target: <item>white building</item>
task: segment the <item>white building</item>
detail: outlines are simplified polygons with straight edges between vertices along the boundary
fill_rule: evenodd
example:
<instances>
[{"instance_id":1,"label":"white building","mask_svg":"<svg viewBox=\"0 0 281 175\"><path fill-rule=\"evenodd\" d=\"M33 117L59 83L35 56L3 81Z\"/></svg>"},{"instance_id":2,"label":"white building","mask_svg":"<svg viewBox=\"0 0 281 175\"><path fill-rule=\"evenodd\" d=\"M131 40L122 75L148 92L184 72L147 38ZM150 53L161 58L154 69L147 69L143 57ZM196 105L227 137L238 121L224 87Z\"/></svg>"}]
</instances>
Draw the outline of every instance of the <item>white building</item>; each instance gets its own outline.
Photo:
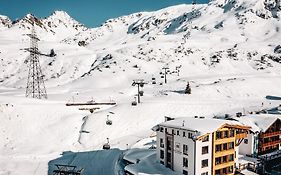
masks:
<instances>
[{"instance_id":1,"label":"white building","mask_svg":"<svg viewBox=\"0 0 281 175\"><path fill-rule=\"evenodd\" d=\"M234 174L235 170L235 163L238 157L236 155L238 151L238 146L247 135L246 131L250 128L242 125L236 121L230 121L218 119L209 119L201 117L195 117L193 118L181 118L159 124L155 129L157 133L157 159L165 166L179 173L191 175L209 175L214 174L218 175L225 174Z\"/></svg>"}]
</instances>

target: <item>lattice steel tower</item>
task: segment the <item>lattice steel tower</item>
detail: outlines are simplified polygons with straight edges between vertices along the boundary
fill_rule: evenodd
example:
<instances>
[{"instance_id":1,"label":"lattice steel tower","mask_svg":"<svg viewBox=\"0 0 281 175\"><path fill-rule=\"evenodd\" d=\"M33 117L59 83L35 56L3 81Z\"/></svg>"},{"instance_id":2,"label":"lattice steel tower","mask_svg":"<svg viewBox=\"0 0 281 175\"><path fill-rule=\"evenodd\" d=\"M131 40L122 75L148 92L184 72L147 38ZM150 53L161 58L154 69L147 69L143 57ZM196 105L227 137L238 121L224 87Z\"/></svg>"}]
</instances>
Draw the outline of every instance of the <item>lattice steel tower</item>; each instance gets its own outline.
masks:
<instances>
[{"instance_id":1,"label":"lattice steel tower","mask_svg":"<svg viewBox=\"0 0 281 175\"><path fill-rule=\"evenodd\" d=\"M44 76L43 76L39 60L40 53L38 47L38 41L40 41L41 40L37 37L34 25L33 23L31 34L27 34L30 38L30 47L28 50L30 53L30 55L28 59L28 63L27 63L29 68L27 85L26 90L26 97L29 97L41 99L43 98L47 99L47 95L44 80Z\"/></svg>"}]
</instances>

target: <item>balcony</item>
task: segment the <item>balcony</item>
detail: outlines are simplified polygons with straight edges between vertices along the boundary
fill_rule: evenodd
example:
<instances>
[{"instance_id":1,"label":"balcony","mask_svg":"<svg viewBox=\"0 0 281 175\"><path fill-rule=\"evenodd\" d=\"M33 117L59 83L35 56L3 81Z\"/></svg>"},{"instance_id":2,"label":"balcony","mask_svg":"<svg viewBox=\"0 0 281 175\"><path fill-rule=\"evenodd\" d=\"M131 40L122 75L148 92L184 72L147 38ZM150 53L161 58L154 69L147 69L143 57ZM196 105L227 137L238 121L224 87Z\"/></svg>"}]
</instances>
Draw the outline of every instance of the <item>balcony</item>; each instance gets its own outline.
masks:
<instances>
[{"instance_id":1,"label":"balcony","mask_svg":"<svg viewBox=\"0 0 281 175\"><path fill-rule=\"evenodd\" d=\"M224 138L220 138L216 140L215 141L216 144L221 144L225 143L234 142L235 141L235 137L231 137L227 138L226 137Z\"/></svg>"},{"instance_id":2,"label":"balcony","mask_svg":"<svg viewBox=\"0 0 281 175\"><path fill-rule=\"evenodd\" d=\"M235 150L233 149L227 149L229 150L225 150L217 151L215 152L215 156L213 157L220 157L233 154L235 153Z\"/></svg>"},{"instance_id":3,"label":"balcony","mask_svg":"<svg viewBox=\"0 0 281 175\"><path fill-rule=\"evenodd\" d=\"M246 132L244 133L237 133L236 136L237 141L238 139L242 139L247 137L247 133Z\"/></svg>"},{"instance_id":4,"label":"balcony","mask_svg":"<svg viewBox=\"0 0 281 175\"><path fill-rule=\"evenodd\" d=\"M261 138L265 138L270 137L281 135L281 131L274 131L276 132L265 133L261 134Z\"/></svg>"},{"instance_id":5,"label":"balcony","mask_svg":"<svg viewBox=\"0 0 281 175\"><path fill-rule=\"evenodd\" d=\"M235 161L234 163L234 161L230 161L228 162L227 162L215 165L214 170L217 170L225 168L232 166L234 166Z\"/></svg>"},{"instance_id":6,"label":"balcony","mask_svg":"<svg viewBox=\"0 0 281 175\"><path fill-rule=\"evenodd\" d=\"M275 146L276 145L281 144L281 140L275 140L277 141L272 141L267 143L263 143L262 146L263 147Z\"/></svg>"}]
</instances>

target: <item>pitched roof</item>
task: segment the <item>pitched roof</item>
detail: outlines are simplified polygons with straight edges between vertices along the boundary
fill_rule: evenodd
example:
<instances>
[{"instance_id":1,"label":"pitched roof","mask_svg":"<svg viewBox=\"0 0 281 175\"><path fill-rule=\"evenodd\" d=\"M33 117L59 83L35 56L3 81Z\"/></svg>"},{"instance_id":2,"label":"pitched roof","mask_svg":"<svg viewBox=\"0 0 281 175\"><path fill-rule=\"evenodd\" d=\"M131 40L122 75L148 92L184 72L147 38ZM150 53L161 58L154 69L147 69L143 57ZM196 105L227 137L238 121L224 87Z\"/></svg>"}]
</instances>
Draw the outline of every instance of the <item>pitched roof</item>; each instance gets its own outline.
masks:
<instances>
[{"instance_id":1,"label":"pitched roof","mask_svg":"<svg viewBox=\"0 0 281 175\"><path fill-rule=\"evenodd\" d=\"M259 131L265 132L276 120L281 119L281 116L270 114L250 114L252 115L248 115L239 117L235 117L232 119L234 119L245 125L246 125L250 126L252 131L255 132L261 132Z\"/></svg>"},{"instance_id":2,"label":"pitched roof","mask_svg":"<svg viewBox=\"0 0 281 175\"><path fill-rule=\"evenodd\" d=\"M229 125L242 126L244 125L236 121L225 120L221 119L205 118L201 118L187 117L185 118L178 118L174 120L161 123L160 126L170 127L174 128L178 128L188 130L197 132L197 133L195 137L197 138L201 136L206 134L211 133L217 130L224 125L228 124Z\"/></svg>"}]
</instances>

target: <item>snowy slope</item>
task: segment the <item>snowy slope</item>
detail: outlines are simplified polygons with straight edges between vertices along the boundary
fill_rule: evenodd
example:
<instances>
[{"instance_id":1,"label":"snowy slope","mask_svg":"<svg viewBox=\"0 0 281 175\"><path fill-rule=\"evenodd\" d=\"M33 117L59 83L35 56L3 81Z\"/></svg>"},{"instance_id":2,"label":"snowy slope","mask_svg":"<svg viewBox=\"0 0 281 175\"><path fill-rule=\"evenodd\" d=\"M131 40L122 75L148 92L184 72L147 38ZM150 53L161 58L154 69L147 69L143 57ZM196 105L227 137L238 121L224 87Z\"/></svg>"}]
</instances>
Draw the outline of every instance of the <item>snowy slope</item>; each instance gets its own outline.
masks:
<instances>
[{"instance_id":1,"label":"snowy slope","mask_svg":"<svg viewBox=\"0 0 281 175\"><path fill-rule=\"evenodd\" d=\"M281 44L280 2L264 0L214 0L208 4L196 5L179 5L153 12L142 12L109 20L97 28L88 29L70 17L64 12L58 11L46 18L40 19L29 14L22 19L12 22L6 17L1 16L0 21L5 19L4 25L0 24L0 165L0 174L48 174L48 163L61 158L62 151L82 152L100 150L108 137L113 148L126 149L142 143L144 138L150 137L153 133L150 129L157 124L163 122L164 116L185 117L197 115L211 117L219 113L233 113L253 108L263 108L262 103L267 106L273 106L280 102L266 101L265 95L281 96L280 55L277 46ZM29 47L28 33L33 20L36 24L36 30L41 40L38 44L41 52L47 55L53 48L58 56L52 58L41 56L40 60L49 98L48 100L37 100L24 98L28 67L25 61L29 54L22 49ZM65 107L66 101L88 101L93 99L98 102L116 101L118 105L103 107L93 114L86 111L80 111L75 107ZM145 82L143 102L134 108L130 105L136 94L137 88L132 86L132 80L143 78ZM164 81L161 77L162 67L169 67L168 84L161 85ZM187 96L183 93L187 80L191 83L192 94ZM107 114L114 124L106 126ZM176 66L181 66L179 77L176 72ZM86 46L79 46L78 43L84 41ZM152 78L156 78L156 84L152 84ZM97 169L103 166L98 164Z\"/></svg>"}]
</instances>

